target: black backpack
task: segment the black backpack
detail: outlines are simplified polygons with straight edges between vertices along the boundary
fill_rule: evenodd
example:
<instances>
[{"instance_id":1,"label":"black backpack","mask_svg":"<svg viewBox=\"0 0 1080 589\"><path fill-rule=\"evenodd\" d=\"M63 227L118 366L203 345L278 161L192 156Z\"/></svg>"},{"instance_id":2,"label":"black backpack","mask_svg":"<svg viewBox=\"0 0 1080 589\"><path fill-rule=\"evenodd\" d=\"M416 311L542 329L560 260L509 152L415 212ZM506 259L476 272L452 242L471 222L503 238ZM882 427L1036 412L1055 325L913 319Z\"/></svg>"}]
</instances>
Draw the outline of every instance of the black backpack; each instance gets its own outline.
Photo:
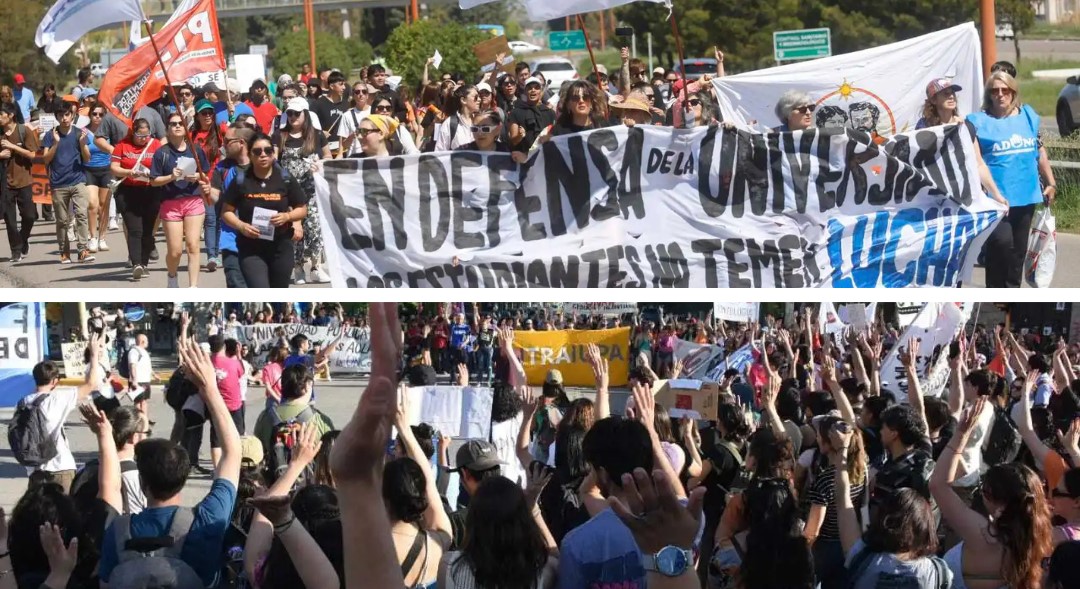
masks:
<instances>
[{"instance_id":1,"label":"black backpack","mask_svg":"<svg viewBox=\"0 0 1080 589\"><path fill-rule=\"evenodd\" d=\"M8 442L16 461L21 465L34 468L42 466L58 455L56 440L50 435L46 416L41 406L47 398L47 394L41 394L29 404L25 399L20 400L8 428ZM65 434L61 427L61 435Z\"/></svg>"},{"instance_id":2,"label":"black backpack","mask_svg":"<svg viewBox=\"0 0 1080 589\"><path fill-rule=\"evenodd\" d=\"M270 474L270 480L275 481L284 474L291 460L292 451L299 443L301 426L315 417L315 410L309 405L293 418L288 420L282 419L278 414L276 406L270 409L273 420L273 427L270 446L270 451L267 456L267 468Z\"/></svg>"},{"instance_id":3,"label":"black backpack","mask_svg":"<svg viewBox=\"0 0 1080 589\"><path fill-rule=\"evenodd\" d=\"M1011 417L1002 408L994 406L994 416L987 446L983 452L983 458L988 466L992 466L1014 461L1019 453L1023 443L1022 437Z\"/></svg>"},{"instance_id":4,"label":"black backpack","mask_svg":"<svg viewBox=\"0 0 1080 589\"><path fill-rule=\"evenodd\" d=\"M879 503L884 496L893 494L902 488L912 488L929 501L931 497L928 484L934 468L935 463L931 456L920 450L910 452L899 459L887 462L879 471L875 478L873 494L871 498L873 503Z\"/></svg>"},{"instance_id":5,"label":"black backpack","mask_svg":"<svg viewBox=\"0 0 1080 589\"><path fill-rule=\"evenodd\" d=\"M177 369L170 378L165 388L165 399L168 405L173 409L178 411L182 409L184 404L190 396L198 394L198 389L196 385L188 380L181 369Z\"/></svg>"}]
</instances>

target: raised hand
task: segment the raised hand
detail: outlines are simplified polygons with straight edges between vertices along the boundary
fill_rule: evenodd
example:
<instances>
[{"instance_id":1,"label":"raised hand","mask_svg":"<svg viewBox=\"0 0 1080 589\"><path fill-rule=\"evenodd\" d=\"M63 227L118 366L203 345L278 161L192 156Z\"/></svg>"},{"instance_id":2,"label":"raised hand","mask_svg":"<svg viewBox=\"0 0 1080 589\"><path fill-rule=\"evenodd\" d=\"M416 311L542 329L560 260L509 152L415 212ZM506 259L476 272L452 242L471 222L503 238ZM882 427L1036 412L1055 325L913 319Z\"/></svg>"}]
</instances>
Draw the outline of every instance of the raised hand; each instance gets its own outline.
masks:
<instances>
[{"instance_id":1,"label":"raised hand","mask_svg":"<svg viewBox=\"0 0 1080 589\"><path fill-rule=\"evenodd\" d=\"M683 507L677 498L675 488L662 470L654 470L651 479L644 469L638 468L631 474L623 474L622 486L626 496L626 502L614 496L608 498L609 503L616 514L631 531L642 552L654 553L669 545L690 549L701 525L703 500L706 489L703 485L690 492L687 506Z\"/></svg>"},{"instance_id":2,"label":"raised hand","mask_svg":"<svg viewBox=\"0 0 1080 589\"><path fill-rule=\"evenodd\" d=\"M99 410L91 403L86 403L78 406L79 410L84 422L95 435L99 437L112 437L112 426L105 413Z\"/></svg>"},{"instance_id":3,"label":"raised hand","mask_svg":"<svg viewBox=\"0 0 1080 589\"><path fill-rule=\"evenodd\" d=\"M456 368L457 368L457 385L460 386L465 387L469 385L469 374L467 365L463 363L459 363Z\"/></svg>"},{"instance_id":4,"label":"raised hand","mask_svg":"<svg viewBox=\"0 0 1080 589\"><path fill-rule=\"evenodd\" d=\"M185 374L198 388L201 394L205 394L211 390L217 390L217 380L216 371L208 354L193 340L189 338L180 348L180 360Z\"/></svg>"},{"instance_id":5,"label":"raised hand","mask_svg":"<svg viewBox=\"0 0 1080 589\"><path fill-rule=\"evenodd\" d=\"M40 542L49 562L50 578L54 575L61 575L68 580L76 565L78 558L78 538L74 536L65 547L61 528L53 524L45 523L40 526L39 530Z\"/></svg>"},{"instance_id":6,"label":"raised hand","mask_svg":"<svg viewBox=\"0 0 1080 589\"><path fill-rule=\"evenodd\" d=\"M529 466L527 472L527 482L525 493L527 504L531 507L536 506L543 490L554 475L554 469L549 468L543 463L539 461L533 461Z\"/></svg>"},{"instance_id":7,"label":"raised hand","mask_svg":"<svg viewBox=\"0 0 1080 589\"><path fill-rule=\"evenodd\" d=\"M638 420L642 422L650 432L654 431L654 416L655 412L654 401L650 386L638 383L633 386L632 391L632 395L634 403L635 414Z\"/></svg>"},{"instance_id":8,"label":"raised hand","mask_svg":"<svg viewBox=\"0 0 1080 589\"><path fill-rule=\"evenodd\" d=\"M291 496L287 495L272 496L266 495L261 496L248 499L248 503L254 507L275 526L279 526L288 523L293 516L291 508Z\"/></svg>"},{"instance_id":9,"label":"raised hand","mask_svg":"<svg viewBox=\"0 0 1080 589\"><path fill-rule=\"evenodd\" d=\"M303 424L302 423L298 446L293 451L293 460L305 466L311 464L314 460L322 446L322 442L318 433L318 429L312 420L308 422Z\"/></svg>"}]
</instances>

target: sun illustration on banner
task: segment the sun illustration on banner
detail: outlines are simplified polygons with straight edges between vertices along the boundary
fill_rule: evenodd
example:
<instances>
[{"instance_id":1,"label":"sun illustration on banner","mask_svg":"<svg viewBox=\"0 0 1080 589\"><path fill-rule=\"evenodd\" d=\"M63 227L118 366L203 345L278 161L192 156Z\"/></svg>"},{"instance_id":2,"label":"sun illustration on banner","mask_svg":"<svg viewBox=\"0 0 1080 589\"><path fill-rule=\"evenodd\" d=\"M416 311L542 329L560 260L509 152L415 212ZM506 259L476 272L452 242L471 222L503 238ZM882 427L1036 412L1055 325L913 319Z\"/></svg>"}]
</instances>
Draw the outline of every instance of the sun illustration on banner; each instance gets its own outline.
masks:
<instances>
[{"instance_id":1,"label":"sun illustration on banner","mask_svg":"<svg viewBox=\"0 0 1080 589\"><path fill-rule=\"evenodd\" d=\"M895 117L891 108L881 97L869 90L855 86L845 78L838 89L823 96L816 101L815 122L818 129L836 129L850 128L866 131L872 134L878 143L884 142L884 137L889 137L898 132Z\"/></svg>"}]
</instances>

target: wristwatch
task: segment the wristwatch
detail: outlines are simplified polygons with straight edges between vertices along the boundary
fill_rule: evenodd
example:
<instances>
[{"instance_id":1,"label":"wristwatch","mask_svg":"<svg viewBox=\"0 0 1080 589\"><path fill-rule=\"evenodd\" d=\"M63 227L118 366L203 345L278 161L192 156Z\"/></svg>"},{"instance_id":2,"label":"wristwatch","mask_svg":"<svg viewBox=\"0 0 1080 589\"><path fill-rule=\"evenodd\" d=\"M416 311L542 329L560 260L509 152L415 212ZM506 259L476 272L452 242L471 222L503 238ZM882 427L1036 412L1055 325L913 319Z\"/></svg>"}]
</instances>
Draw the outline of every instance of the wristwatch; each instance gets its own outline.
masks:
<instances>
[{"instance_id":1,"label":"wristwatch","mask_svg":"<svg viewBox=\"0 0 1080 589\"><path fill-rule=\"evenodd\" d=\"M646 571L655 571L667 577L678 577L685 573L691 565L693 558L692 551L671 545L667 545L655 554L644 554L642 563Z\"/></svg>"}]
</instances>

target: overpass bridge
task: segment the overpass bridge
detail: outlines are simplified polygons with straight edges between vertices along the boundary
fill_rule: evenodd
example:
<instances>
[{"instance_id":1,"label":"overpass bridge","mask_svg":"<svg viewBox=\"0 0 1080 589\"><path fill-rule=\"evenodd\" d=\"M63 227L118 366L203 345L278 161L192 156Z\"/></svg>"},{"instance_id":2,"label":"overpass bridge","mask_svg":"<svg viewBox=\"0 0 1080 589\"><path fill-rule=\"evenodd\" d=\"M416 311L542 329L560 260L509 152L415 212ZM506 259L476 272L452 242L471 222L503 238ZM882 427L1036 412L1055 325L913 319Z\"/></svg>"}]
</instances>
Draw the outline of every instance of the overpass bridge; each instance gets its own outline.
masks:
<instances>
[{"instance_id":1,"label":"overpass bridge","mask_svg":"<svg viewBox=\"0 0 1080 589\"><path fill-rule=\"evenodd\" d=\"M291 13L303 13L303 0L215 0L219 18ZM409 0L313 0L313 6L315 11L326 11L355 8L403 7L409 5ZM144 0L143 6L146 15L156 21L165 21L172 15L181 0ZM454 0L424 0L425 5L436 2L444 3Z\"/></svg>"}]
</instances>

